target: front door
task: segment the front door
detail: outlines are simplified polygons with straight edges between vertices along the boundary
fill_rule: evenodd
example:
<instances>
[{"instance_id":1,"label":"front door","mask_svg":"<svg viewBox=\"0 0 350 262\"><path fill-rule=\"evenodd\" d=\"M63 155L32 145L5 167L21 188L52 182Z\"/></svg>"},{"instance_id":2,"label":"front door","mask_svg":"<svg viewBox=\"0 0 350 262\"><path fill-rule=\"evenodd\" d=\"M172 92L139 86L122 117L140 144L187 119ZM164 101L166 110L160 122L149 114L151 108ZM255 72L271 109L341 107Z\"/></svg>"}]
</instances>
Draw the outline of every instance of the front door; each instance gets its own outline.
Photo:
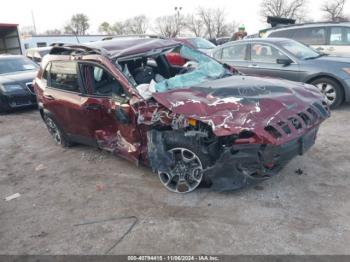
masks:
<instances>
[{"instance_id":1,"label":"front door","mask_svg":"<svg viewBox=\"0 0 350 262\"><path fill-rule=\"evenodd\" d=\"M289 57L280 50L273 46L269 44L263 43L255 43L251 44L250 51L250 59L248 64L246 68L242 71L250 75L267 76L277 78L281 78L290 80L295 81L300 81L299 65L293 62L287 65L278 63L277 62L278 59L289 59Z\"/></svg>"},{"instance_id":2,"label":"front door","mask_svg":"<svg viewBox=\"0 0 350 262\"><path fill-rule=\"evenodd\" d=\"M81 111L84 118L84 122L85 126L80 126L80 132L91 139L95 140L98 146L103 149L107 150L130 160L138 161L140 152L140 137L139 132L136 128L137 123L136 118L136 114L129 104L129 100L128 95L122 85L114 75L106 69L96 64L83 62L79 64L80 74L85 92L81 106Z\"/></svg>"}]
</instances>

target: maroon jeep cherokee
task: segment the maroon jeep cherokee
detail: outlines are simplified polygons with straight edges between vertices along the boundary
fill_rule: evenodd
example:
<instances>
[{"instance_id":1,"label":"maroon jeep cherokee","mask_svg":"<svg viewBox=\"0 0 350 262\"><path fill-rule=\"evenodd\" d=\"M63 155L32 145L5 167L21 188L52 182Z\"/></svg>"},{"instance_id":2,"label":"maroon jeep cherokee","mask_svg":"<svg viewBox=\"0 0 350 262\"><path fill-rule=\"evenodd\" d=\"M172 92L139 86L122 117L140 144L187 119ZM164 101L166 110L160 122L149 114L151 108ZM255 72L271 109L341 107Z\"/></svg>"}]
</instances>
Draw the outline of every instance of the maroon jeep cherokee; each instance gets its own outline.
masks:
<instances>
[{"instance_id":1,"label":"maroon jeep cherokee","mask_svg":"<svg viewBox=\"0 0 350 262\"><path fill-rule=\"evenodd\" d=\"M82 45L54 47L44 59L35 81L35 88L41 115L56 143L65 147L74 142L95 146L112 152L131 161L148 165L157 173L162 184L168 189L174 192L184 193L192 191L203 182L217 190L237 189L266 179L276 174L286 163L297 155L301 155L314 144L320 123L329 116L329 110L322 94L313 86L305 84L269 78L262 78L243 75L231 67L177 42L170 40L140 38L136 39L111 40ZM167 62L166 55L170 52L177 52L191 62L186 67L174 66Z\"/></svg>"}]
</instances>

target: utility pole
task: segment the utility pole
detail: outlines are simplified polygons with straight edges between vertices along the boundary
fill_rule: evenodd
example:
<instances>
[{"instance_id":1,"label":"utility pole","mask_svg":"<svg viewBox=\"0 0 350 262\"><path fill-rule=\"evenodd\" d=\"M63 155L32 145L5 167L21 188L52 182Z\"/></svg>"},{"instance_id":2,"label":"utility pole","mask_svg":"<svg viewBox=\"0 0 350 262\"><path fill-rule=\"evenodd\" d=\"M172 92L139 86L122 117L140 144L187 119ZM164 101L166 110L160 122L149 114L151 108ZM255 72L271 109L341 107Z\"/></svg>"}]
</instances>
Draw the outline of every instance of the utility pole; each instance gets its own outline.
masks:
<instances>
[{"instance_id":1,"label":"utility pole","mask_svg":"<svg viewBox=\"0 0 350 262\"><path fill-rule=\"evenodd\" d=\"M33 10L31 10L32 21L35 34L36 36L37 33L35 21L34 14Z\"/></svg>"},{"instance_id":2,"label":"utility pole","mask_svg":"<svg viewBox=\"0 0 350 262\"><path fill-rule=\"evenodd\" d=\"M176 13L175 15L177 30L179 36L180 34L180 27L181 29L180 20L180 14L181 16L180 12L182 11L182 7L180 6L175 6L174 9Z\"/></svg>"}]
</instances>

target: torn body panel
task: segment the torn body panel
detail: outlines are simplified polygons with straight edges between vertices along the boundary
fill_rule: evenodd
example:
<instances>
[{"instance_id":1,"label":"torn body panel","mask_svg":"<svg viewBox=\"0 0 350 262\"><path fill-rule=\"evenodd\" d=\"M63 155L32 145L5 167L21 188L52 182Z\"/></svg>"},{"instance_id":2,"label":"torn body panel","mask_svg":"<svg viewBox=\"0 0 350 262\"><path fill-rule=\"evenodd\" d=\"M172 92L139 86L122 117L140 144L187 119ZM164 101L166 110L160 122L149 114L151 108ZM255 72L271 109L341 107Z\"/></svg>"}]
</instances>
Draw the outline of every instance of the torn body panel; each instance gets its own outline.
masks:
<instances>
[{"instance_id":1,"label":"torn body panel","mask_svg":"<svg viewBox=\"0 0 350 262\"><path fill-rule=\"evenodd\" d=\"M217 80L209 81L201 85L185 89L175 90L164 93L154 93L153 96L157 101L177 114L182 114L189 118L196 119L210 125L216 136L225 136L235 134L239 134L243 131L250 131L255 133L259 138L260 142L273 144L277 145L282 144L297 137L318 125L329 116L328 106L323 102L322 104L323 96L317 92L309 91L305 90L305 86L301 84L271 79L258 78L245 76L233 76ZM283 126L287 126L288 132L283 129ZM259 86L256 82L260 82Z\"/></svg>"},{"instance_id":2,"label":"torn body panel","mask_svg":"<svg viewBox=\"0 0 350 262\"><path fill-rule=\"evenodd\" d=\"M247 186L251 186L277 175L280 170L292 159L298 155L303 155L314 144L317 135L318 129L314 128L304 135L298 138L292 140L282 145L250 144L236 144L221 146L217 151L220 157L204 170L202 175L211 181L211 189L218 191L236 190ZM148 149L149 163L154 172L163 173L170 173L175 166L174 157L167 149L167 137L172 134L154 130L148 131ZM198 140L199 145L205 147Z\"/></svg>"}]
</instances>

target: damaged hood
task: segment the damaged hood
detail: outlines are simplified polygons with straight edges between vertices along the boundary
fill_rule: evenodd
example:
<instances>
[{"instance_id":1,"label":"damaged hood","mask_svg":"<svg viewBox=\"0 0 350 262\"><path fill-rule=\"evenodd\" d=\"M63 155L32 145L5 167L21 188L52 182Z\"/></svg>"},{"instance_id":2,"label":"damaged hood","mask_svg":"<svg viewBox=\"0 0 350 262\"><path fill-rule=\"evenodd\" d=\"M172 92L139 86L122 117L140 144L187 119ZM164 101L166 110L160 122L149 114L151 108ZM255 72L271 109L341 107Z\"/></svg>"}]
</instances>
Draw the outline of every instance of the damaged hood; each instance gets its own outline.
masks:
<instances>
[{"instance_id":1,"label":"damaged hood","mask_svg":"<svg viewBox=\"0 0 350 262\"><path fill-rule=\"evenodd\" d=\"M177 89L166 92L152 93L155 100L175 113L204 122L211 126L216 136L225 136L239 133L244 130L252 131L257 134L267 134L264 138L275 144L280 143L264 130L267 125L281 121L287 121L288 118L298 116L299 113L304 112L310 107L317 103L322 107L323 95L313 86L284 80L247 76L236 75L212 81L208 81L190 88ZM293 139L297 134L288 135L288 139ZM328 117L328 113L324 108L324 118Z\"/></svg>"}]
</instances>

